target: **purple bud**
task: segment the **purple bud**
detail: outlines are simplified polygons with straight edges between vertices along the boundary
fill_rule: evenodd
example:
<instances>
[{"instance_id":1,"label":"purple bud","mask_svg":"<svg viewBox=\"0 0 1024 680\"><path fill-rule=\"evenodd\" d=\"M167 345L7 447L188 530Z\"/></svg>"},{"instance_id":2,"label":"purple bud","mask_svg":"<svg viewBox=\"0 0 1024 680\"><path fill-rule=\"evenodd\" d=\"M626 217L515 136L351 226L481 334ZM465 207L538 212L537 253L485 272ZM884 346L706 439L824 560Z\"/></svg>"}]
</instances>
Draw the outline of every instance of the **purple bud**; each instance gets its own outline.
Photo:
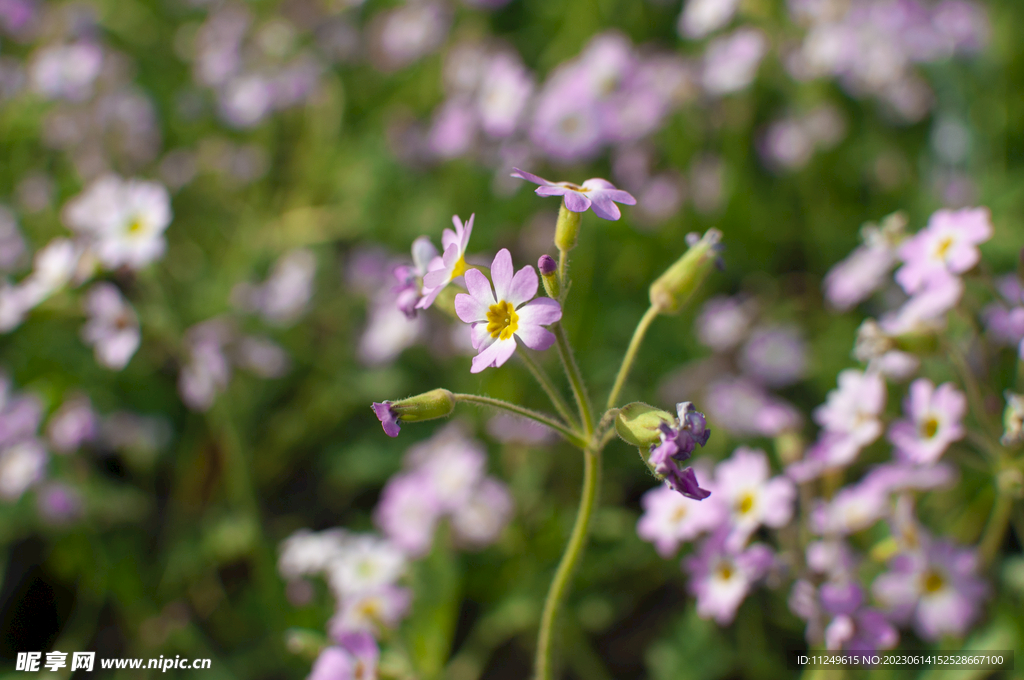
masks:
<instances>
[{"instance_id":1,"label":"purple bud","mask_svg":"<svg viewBox=\"0 0 1024 680\"><path fill-rule=\"evenodd\" d=\"M390 402L378 403L374 402L372 407L377 417L381 422L384 430L387 435L391 437L397 437L400 431L399 419L398 415L391 407Z\"/></svg>"},{"instance_id":2,"label":"purple bud","mask_svg":"<svg viewBox=\"0 0 1024 680\"><path fill-rule=\"evenodd\" d=\"M555 261L550 255L545 254L538 259L538 268L542 276L548 276L554 274L558 268Z\"/></svg>"}]
</instances>

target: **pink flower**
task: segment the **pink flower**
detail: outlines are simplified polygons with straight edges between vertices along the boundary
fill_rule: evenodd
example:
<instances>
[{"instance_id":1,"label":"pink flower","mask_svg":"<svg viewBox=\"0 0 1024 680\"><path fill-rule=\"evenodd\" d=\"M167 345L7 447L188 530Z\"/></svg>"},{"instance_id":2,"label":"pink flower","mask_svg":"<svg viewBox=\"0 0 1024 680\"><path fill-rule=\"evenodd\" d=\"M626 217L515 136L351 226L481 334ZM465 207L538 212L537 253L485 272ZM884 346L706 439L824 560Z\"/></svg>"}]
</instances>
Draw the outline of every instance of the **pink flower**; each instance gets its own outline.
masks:
<instances>
[{"instance_id":1,"label":"pink flower","mask_svg":"<svg viewBox=\"0 0 1024 680\"><path fill-rule=\"evenodd\" d=\"M140 345L141 338L138 319L134 310L128 302L124 299L116 286L105 281L93 285L86 298L85 305L89 318L81 332L83 340L94 348L95 357L100 364L112 370L121 370L126 366Z\"/></svg>"},{"instance_id":2,"label":"pink flower","mask_svg":"<svg viewBox=\"0 0 1024 680\"><path fill-rule=\"evenodd\" d=\"M723 522L726 516L725 507L711 499L700 501L684 496L669 486L663 484L645 493L641 500L644 512L637 524L637 533L640 538L653 544L660 555L666 558L671 557L681 544L694 539L703 532L712 530Z\"/></svg>"},{"instance_id":3,"label":"pink flower","mask_svg":"<svg viewBox=\"0 0 1024 680\"><path fill-rule=\"evenodd\" d=\"M407 589L389 584L378 588L358 593L344 598L335 615L328 623L328 629L332 638L341 640L347 633L360 632L378 633L382 628L391 629L397 626L408 611L412 598L411 592Z\"/></svg>"},{"instance_id":4,"label":"pink flower","mask_svg":"<svg viewBox=\"0 0 1024 680\"><path fill-rule=\"evenodd\" d=\"M977 245L990 239L993 233L990 214L987 208L954 210L939 210L932 215L927 226L900 247L898 254L905 264L895 274L896 281L909 293L915 293L935 279L963 273L974 267L981 258Z\"/></svg>"},{"instance_id":5,"label":"pink flower","mask_svg":"<svg viewBox=\"0 0 1024 680\"><path fill-rule=\"evenodd\" d=\"M920 550L900 553L891 561L891 570L879 576L873 584L873 593L876 599L889 613L892 619L900 623L912 621L918 634L926 640L937 641L946 636L962 636L979 613L979 606L987 591L986 584L977 577L978 566L977 555L973 550L960 548L947 541L937 541L922 533Z\"/></svg>"},{"instance_id":6,"label":"pink flower","mask_svg":"<svg viewBox=\"0 0 1024 680\"><path fill-rule=\"evenodd\" d=\"M377 669L380 653L377 644L372 635L366 632L357 632L340 635L339 646L328 646L323 649L314 664L306 680L374 680L377 676Z\"/></svg>"},{"instance_id":7,"label":"pink flower","mask_svg":"<svg viewBox=\"0 0 1024 680\"><path fill-rule=\"evenodd\" d=\"M417 557L427 554L432 546L435 529L442 513L441 505L427 475L418 471L393 476L383 489L374 517L376 525L380 528L386 537L410 556Z\"/></svg>"},{"instance_id":8,"label":"pink flower","mask_svg":"<svg viewBox=\"0 0 1024 680\"><path fill-rule=\"evenodd\" d=\"M829 393L826 403L814 410L814 418L823 428L818 440L809 450L805 459L790 466L786 472L794 481L802 482L820 475L824 470L848 465L854 461L861 449L875 441L882 434L883 426L879 418L885 406L886 396L885 382L877 373L846 369L838 375L838 388Z\"/></svg>"},{"instance_id":9,"label":"pink flower","mask_svg":"<svg viewBox=\"0 0 1024 680\"><path fill-rule=\"evenodd\" d=\"M762 577L770 567L774 558L770 549L762 544L755 544L741 552L731 551L726 548L726 531L720 531L704 541L696 555L685 560L684 565L691 575L690 589L697 599L697 613L703 618L713 618L719 625L727 625L732 621L738 608L754 583Z\"/></svg>"},{"instance_id":10,"label":"pink flower","mask_svg":"<svg viewBox=\"0 0 1024 680\"><path fill-rule=\"evenodd\" d=\"M767 457L763 451L741 446L736 450L731 458L716 466L714 490L726 507L730 517L732 528L727 544L735 549L741 547L759 526L764 525L775 528L783 527L791 519L796 490L792 481L782 476L769 479L770 471Z\"/></svg>"},{"instance_id":11,"label":"pink flower","mask_svg":"<svg viewBox=\"0 0 1024 680\"><path fill-rule=\"evenodd\" d=\"M963 438L965 433L961 423L967 408L965 396L950 383L945 383L937 388L927 379L921 378L911 384L908 396L904 404L904 411L910 418L897 421L890 427L889 439L896 446L898 458L911 463L926 464L935 463L952 442Z\"/></svg>"},{"instance_id":12,"label":"pink flower","mask_svg":"<svg viewBox=\"0 0 1024 680\"><path fill-rule=\"evenodd\" d=\"M626 191L620 190L606 180L599 178L588 179L581 186L566 182L552 182L514 167L513 176L540 185L535 194L542 196L563 196L564 204L569 211L580 213L592 208L597 217L608 220L619 220L621 213L616 202L628 205L636 205L636 199Z\"/></svg>"},{"instance_id":13,"label":"pink flower","mask_svg":"<svg viewBox=\"0 0 1024 680\"><path fill-rule=\"evenodd\" d=\"M465 254L472 232L475 215L473 213L465 225L456 214L452 219L455 230L445 229L442 235L443 255L433 258L428 267L428 271L423 277L423 296L415 306L419 309L428 309L440 292L454 279L466 273L467 269Z\"/></svg>"},{"instance_id":14,"label":"pink flower","mask_svg":"<svg viewBox=\"0 0 1024 680\"><path fill-rule=\"evenodd\" d=\"M478 373L489 367L500 367L515 353L517 336L529 349L541 351L550 347L555 341L554 334L541 327L557 322L563 316L559 302L548 298L533 299L537 292L539 281L533 266L527 266L514 273L510 251L502 248L495 257L491 266L494 289L480 270L471 269L466 272L465 279L469 294L458 294L455 300L456 312L462 321L472 324L471 337L474 348L480 353L473 359L471 373Z\"/></svg>"}]
</instances>

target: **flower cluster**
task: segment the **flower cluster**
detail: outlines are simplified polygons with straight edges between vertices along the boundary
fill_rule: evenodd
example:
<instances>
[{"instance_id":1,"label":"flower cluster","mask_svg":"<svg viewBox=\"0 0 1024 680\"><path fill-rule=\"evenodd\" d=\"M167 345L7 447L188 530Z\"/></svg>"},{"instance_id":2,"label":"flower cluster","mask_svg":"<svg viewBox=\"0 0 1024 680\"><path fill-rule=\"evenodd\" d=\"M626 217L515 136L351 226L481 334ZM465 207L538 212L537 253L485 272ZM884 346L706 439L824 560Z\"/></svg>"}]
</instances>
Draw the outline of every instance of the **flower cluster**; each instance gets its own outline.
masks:
<instances>
[{"instance_id":1,"label":"flower cluster","mask_svg":"<svg viewBox=\"0 0 1024 680\"><path fill-rule=\"evenodd\" d=\"M402 583L407 573L409 561L424 557L431 550L437 525L447 519L456 545L475 550L493 543L510 519L513 507L511 495L500 481L486 475L486 456L481 444L468 438L457 423L445 427L430 439L408 449L404 469L387 481L373 516L384 537L371 534L355 534L339 528L318 532L300 530L281 543L278 569L289 584L288 591L295 605L305 604L311 596L306 577L319 576L325 578L335 599L335 613L327 625L331 642L322 649L309 678L325 680L374 678L378 648L375 640L400 623L412 606L412 591ZM352 670L357 663L365 664L362 676Z\"/></svg>"}]
</instances>

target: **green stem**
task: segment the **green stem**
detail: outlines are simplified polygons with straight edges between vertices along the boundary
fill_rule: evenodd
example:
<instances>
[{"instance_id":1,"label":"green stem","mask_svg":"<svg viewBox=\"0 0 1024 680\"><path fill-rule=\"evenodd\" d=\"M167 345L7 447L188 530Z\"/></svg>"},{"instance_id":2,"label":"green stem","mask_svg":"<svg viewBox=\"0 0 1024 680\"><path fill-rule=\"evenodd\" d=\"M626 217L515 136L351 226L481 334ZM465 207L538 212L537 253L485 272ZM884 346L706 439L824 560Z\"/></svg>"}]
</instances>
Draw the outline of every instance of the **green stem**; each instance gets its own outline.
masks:
<instances>
[{"instance_id":1,"label":"green stem","mask_svg":"<svg viewBox=\"0 0 1024 680\"><path fill-rule=\"evenodd\" d=\"M652 306L645 313L637 325L625 355L608 398L606 408L610 409L615 406L620 392L628 375L639 349L641 343L649 327L659 313L656 308Z\"/></svg>"},{"instance_id":2,"label":"green stem","mask_svg":"<svg viewBox=\"0 0 1024 680\"><path fill-rule=\"evenodd\" d=\"M552 680L552 659L553 651L552 642L558 612L565 597L573 573L584 551L590 524L597 501L601 470L601 450L592 450L588 447L584 452L584 475L581 499L571 537L557 569L546 598L541 620L536 652L534 680Z\"/></svg>"},{"instance_id":3,"label":"green stem","mask_svg":"<svg viewBox=\"0 0 1024 680\"><path fill-rule=\"evenodd\" d=\"M467 402L487 406L508 412L543 424L561 434L567 441L581 449L585 448L586 442L562 423L545 414L501 400L479 395L456 393L453 395L457 402Z\"/></svg>"},{"instance_id":4,"label":"green stem","mask_svg":"<svg viewBox=\"0 0 1024 680\"><path fill-rule=\"evenodd\" d=\"M567 377L571 385L583 425L585 436L588 440L592 436L594 429L592 410L589 396L563 327L559 321L552 325L554 332L559 352Z\"/></svg>"},{"instance_id":5,"label":"green stem","mask_svg":"<svg viewBox=\"0 0 1024 680\"><path fill-rule=\"evenodd\" d=\"M1013 505L1013 498L1002 489L998 489L996 499L983 535L979 543L979 554L982 565L987 566L992 562L1002 544L1011 516Z\"/></svg>"},{"instance_id":6,"label":"green stem","mask_svg":"<svg viewBox=\"0 0 1024 680\"><path fill-rule=\"evenodd\" d=\"M567 404L558 391L545 371L536 362L527 351L524 350L517 353L537 381L548 396L561 416L572 429L578 429L579 425L575 420Z\"/></svg>"},{"instance_id":7,"label":"green stem","mask_svg":"<svg viewBox=\"0 0 1024 680\"><path fill-rule=\"evenodd\" d=\"M568 251L560 248L559 250L558 273L558 281L560 288L560 300L564 300L568 289L567 271L568 259Z\"/></svg>"}]
</instances>

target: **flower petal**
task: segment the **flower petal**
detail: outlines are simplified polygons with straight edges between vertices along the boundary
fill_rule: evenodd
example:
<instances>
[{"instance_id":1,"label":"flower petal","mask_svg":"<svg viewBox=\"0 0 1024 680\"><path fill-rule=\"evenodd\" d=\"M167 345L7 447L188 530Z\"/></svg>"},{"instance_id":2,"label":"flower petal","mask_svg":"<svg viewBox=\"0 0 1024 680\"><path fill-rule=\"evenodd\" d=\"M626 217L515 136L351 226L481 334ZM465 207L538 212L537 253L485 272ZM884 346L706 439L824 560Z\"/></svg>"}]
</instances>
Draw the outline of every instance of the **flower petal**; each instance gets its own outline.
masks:
<instances>
[{"instance_id":1,"label":"flower petal","mask_svg":"<svg viewBox=\"0 0 1024 680\"><path fill-rule=\"evenodd\" d=\"M448 249L452 244L459 244L460 240L458 234L453 230L445 228L442 234L442 248L446 253ZM453 220L457 218L453 218Z\"/></svg>"},{"instance_id":2,"label":"flower petal","mask_svg":"<svg viewBox=\"0 0 1024 680\"><path fill-rule=\"evenodd\" d=\"M412 256L417 273L422 276L427 272L432 261L438 256L438 252L436 248L427 236L421 236L414 241L412 247Z\"/></svg>"},{"instance_id":3,"label":"flower petal","mask_svg":"<svg viewBox=\"0 0 1024 680\"><path fill-rule=\"evenodd\" d=\"M464 276L465 281L469 294L478 300L482 305L489 306L495 304L495 300L493 294L490 283L482 272L476 269L468 269Z\"/></svg>"},{"instance_id":4,"label":"flower petal","mask_svg":"<svg viewBox=\"0 0 1024 680\"><path fill-rule=\"evenodd\" d=\"M424 276L423 283L425 288L436 288L444 285L451 281L451 273L460 255L457 243L450 243L445 248L444 253L440 259L435 258L430 265L430 269Z\"/></svg>"},{"instance_id":5,"label":"flower petal","mask_svg":"<svg viewBox=\"0 0 1024 680\"><path fill-rule=\"evenodd\" d=\"M499 367L505 363L514 353L516 349L516 343L514 338L509 338L504 340L498 340L475 357L472 362L471 373L478 373L489 367Z\"/></svg>"},{"instance_id":6,"label":"flower petal","mask_svg":"<svg viewBox=\"0 0 1024 680\"><path fill-rule=\"evenodd\" d=\"M594 214L603 219L614 221L620 219L621 213L618 207L605 192L597 192L592 195L592 207Z\"/></svg>"},{"instance_id":7,"label":"flower petal","mask_svg":"<svg viewBox=\"0 0 1024 680\"><path fill-rule=\"evenodd\" d=\"M508 296L504 299L516 308L533 299L537 295L539 280L534 268L528 265L519 270L514 276L508 291Z\"/></svg>"},{"instance_id":8,"label":"flower petal","mask_svg":"<svg viewBox=\"0 0 1024 680\"><path fill-rule=\"evenodd\" d=\"M539 351L543 351L547 349L554 343L556 339L553 333L538 325L530 325L520 324L515 332L515 336L519 337L528 348Z\"/></svg>"},{"instance_id":9,"label":"flower petal","mask_svg":"<svg viewBox=\"0 0 1024 680\"><path fill-rule=\"evenodd\" d=\"M554 323L560 320L562 316L562 310L560 304L556 301L547 297L535 299L517 310L517 314L519 318L518 325L536 325L540 326L547 325Z\"/></svg>"},{"instance_id":10,"label":"flower petal","mask_svg":"<svg viewBox=\"0 0 1024 680\"><path fill-rule=\"evenodd\" d=\"M617 188L610 182L602 178L592 178L585 181L581 186L586 189L598 191L614 190Z\"/></svg>"},{"instance_id":11,"label":"flower petal","mask_svg":"<svg viewBox=\"0 0 1024 680\"><path fill-rule=\"evenodd\" d=\"M461 293L456 295L454 304L457 315L459 319L466 323L472 323L484 321L489 307L472 295Z\"/></svg>"},{"instance_id":12,"label":"flower petal","mask_svg":"<svg viewBox=\"0 0 1024 680\"><path fill-rule=\"evenodd\" d=\"M468 244L472 233L475 216L474 212L463 226L460 245L463 256L468 248Z\"/></svg>"},{"instance_id":13,"label":"flower petal","mask_svg":"<svg viewBox=\"0 0 1024 680\"><path fill-rule=\"evenodd\" d=\"M564 195L564 202L567 209L573 212L585 212L591 205L591 199L575 191L569 190Z\"/></svg>"},{"instance_id":14,"label":"flower petal","mask_svg":"<svg viewBox=\"0 0 1024 680\"><path fill-rule=\"evenodd\" d=\"M519 178L540 185L547 185L551 184L548 180L527 172L521 170L517 168L513 168L513 173L511 173L511 177Z\"/></svg>"},{"instance_id":15,"label":"flower petal","mask_svg":"<svg viewBox=\"0 0 1024 680\"><path fill-rule=\"evenodd\" d=\"M491 345L496 339L486 330L487 322L474 323L471 327L471 343L474 349L479 353Z\"/></svg>"},{"instance_id":16,"label":"flower petal","mask_svg":"<svg viewBox=\"0 0 1024 680\"><path fill-rule=\"evenodd\" d=\"M540 196L560 196L565 195L573 190L565 187L550 185L547 185L536 188L535 193Z\"/></svg>"},{"instance_id":17,"label":"flower petal","mask_svg":"<svg viewBox=\"0 0 1024 680\"><path fill-rule=\"evenodd\" d=\"M494 286L495 297L498 301L507 300L513 277L514 269L510 253L508 249L503 248L497 254L492 262L491 271L491 275Z\"/></svg>"}]
</instances>

